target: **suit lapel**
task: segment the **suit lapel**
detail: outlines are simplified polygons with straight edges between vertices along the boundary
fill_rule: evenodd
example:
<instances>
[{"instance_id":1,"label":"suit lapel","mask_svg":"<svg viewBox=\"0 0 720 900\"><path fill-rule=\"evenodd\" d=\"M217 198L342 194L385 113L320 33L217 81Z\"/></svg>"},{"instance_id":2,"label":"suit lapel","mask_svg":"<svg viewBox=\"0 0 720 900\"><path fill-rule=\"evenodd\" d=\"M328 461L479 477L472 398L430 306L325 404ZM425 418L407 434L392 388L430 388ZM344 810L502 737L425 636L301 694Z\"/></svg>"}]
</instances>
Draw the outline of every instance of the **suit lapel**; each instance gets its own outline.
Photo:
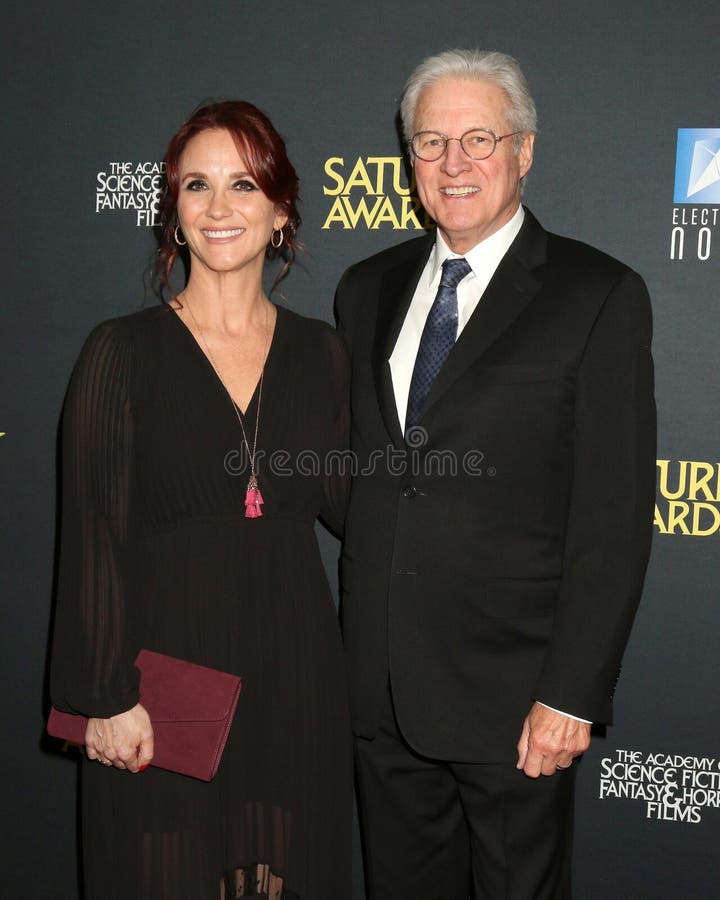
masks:
<instances>
[{"instance_id":1,"label":"suit lapel","mask_svg":"<svg viewBox=\"0 0 720 900\"><path fill-rule=\"evenodd\" d=\"M405 448L402 426L398 417L389 361L416 288L434 241L434 230L425 241L418 241L417 253L385 273L380 289L373 350L373 367L376 387L381 413L388 432L396 447Z\"/></svg>"},{"instance_id":2,"label":"suit lapel","mask_svg":"<svg viewBox=\"0 0 720 900\"><path fill-rule=\"evenodd\" d=\"M531 270L544 263L546 252L546 233L529 211L525 209L525 219L518 235L499 265L481 299L462 332L431 388L423 412L423 418L427 411L451 386L496 340L512 323L537 293L543 282Z\"/></svg>"}]
</instances>

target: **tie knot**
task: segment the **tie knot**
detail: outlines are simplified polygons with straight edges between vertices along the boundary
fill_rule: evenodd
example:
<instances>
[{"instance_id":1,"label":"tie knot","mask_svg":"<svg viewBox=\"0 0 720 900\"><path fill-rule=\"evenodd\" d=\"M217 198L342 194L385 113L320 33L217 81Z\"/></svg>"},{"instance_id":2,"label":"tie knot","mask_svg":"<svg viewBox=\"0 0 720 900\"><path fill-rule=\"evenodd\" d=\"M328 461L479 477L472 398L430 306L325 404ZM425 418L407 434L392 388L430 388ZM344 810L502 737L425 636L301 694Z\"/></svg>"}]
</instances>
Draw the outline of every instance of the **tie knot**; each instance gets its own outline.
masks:
<instances>
[{"instance_id":1,"label":"tie knot","mask_svg":"<svg viewBox=\"0 0 720 900\"><path fill-rule=\"evenodd\" d=\"M465 258L448 258L443 263L443 270L440 285L445 287L456 288L459 282L472 270Z\"/></svg>"}]
</instances>

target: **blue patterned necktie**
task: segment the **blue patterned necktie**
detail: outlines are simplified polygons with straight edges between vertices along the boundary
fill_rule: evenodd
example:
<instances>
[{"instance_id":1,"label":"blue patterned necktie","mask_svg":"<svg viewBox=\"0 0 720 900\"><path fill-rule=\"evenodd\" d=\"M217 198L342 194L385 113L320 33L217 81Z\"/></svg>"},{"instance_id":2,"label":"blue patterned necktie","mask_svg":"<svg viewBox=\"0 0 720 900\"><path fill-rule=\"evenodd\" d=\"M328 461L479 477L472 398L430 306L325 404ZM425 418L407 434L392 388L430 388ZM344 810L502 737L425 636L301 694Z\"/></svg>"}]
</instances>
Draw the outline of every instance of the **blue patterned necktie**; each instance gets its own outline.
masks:
<instances>
[{"instance_id":1,"label":"blue patterned necktie","mask_svg":"<svg viewBox=\"0 0 720 900\"><path fill-rule=\"evenodd\" d=\"M421 412L432 385L456 340L458 323L457 285L472 270L464 258L445 259L440 285L423 330L410 384L405 426L405 433L419 422Z\"/></svg>"}]
</instances>

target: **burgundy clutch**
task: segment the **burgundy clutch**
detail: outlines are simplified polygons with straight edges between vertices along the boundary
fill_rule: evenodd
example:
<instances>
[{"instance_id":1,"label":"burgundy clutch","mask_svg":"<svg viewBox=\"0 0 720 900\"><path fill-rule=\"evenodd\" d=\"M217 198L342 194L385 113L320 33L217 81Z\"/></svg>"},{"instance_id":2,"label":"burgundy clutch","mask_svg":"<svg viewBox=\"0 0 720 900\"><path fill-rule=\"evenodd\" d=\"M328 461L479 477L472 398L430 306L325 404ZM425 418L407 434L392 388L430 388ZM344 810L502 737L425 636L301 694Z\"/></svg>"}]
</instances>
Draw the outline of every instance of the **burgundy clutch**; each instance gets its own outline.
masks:
<instances>
[{"instance_id":1,"label":"burgundy clutch","mask_svg":"<svg viewBox=\"0 0 720 900\"><path fill-rule=\"evenodd\" d=\"M147 650L141 650L135 662L141 674L139 699L150 715L154 733L154 755L150 765L206 781L212 780L216 774L227 739L241 689L241 677ZM51 736L84 745L87 717L62 712L52 707L46 728Z\"/></svg>"}]
</instances>

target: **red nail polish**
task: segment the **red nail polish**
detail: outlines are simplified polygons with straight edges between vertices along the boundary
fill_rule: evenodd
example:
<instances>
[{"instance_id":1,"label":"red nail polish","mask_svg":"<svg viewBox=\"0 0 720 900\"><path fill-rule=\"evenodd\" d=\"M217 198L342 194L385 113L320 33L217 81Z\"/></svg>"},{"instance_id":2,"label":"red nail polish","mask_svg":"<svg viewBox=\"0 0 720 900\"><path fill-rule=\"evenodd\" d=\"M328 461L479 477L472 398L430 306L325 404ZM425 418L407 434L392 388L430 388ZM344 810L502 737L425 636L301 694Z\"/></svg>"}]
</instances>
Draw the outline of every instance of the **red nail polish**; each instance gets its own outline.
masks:
<instances>
[{"instance_id":1,"label":"red nail polish","mask_svg":"<svg viewBox=\"0 0 720 900\"><path fill-rule=\"evenodd\" d=\"M147 769L149 764L147 764L139 766L139 771L143 772L144 771Z\"/></svg>"}]
</instances>

